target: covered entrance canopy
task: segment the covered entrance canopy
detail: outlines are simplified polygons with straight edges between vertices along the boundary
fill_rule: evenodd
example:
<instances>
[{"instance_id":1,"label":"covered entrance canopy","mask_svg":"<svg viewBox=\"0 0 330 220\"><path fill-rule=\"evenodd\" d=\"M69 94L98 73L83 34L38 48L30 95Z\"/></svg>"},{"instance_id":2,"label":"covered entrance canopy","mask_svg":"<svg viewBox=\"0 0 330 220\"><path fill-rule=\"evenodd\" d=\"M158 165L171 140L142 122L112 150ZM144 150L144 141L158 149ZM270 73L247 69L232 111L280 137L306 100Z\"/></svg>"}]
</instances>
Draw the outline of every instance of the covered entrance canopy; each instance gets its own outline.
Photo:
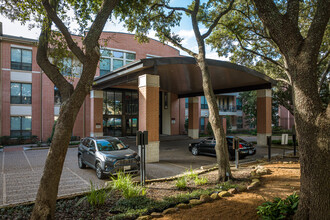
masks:
<instances>
[{"instance_id":1,"label":"covered entrance canopy","mask_svg":"<svg viewBox=\"0 0 330 220\"><path fill-rule=\"evenodd\" d=\"M117 124L111 125L112 118L116 118L117 109L128 112L129 108L124 108L121 106L135 106L130 102L124 102L126 95L121 98L116 98L116 91L110 98L110 102L104 102L102 90L115 89L129 89L138 90L138 130L142 131L147 130L148 134L147 162L159 162L159 128L162 123L163 134L173 134L172 129L178 131L181 120L182 118L184 123L185 111L183 111L183 117L181 117L180 98L189 97L188 112L188 136L195 138L199 138L199 126L200 108L198 96L203 96L202 77L200 69L196 63L195 59L190 57L163 57L161 58L141 59L119 68L112 72L99 77L94 80L93 89L94 93L100 95L91 95L95 118L102 116L102 101L103 103L103 110L110 112L110 120L103 120L103 126L94 127L96 132L101 132L105 125L111 129ZM267 76L251 69L238 65L222 61L207 59L213 88L215 94L227 93L254 90L258 90L258 118L257 122L258 138L258 144L265 145L267 136L271 134L271 94L270 90L275 81ZM128 122L121 125L130 128L130 124L128 114L122 115L121 119ZM109 91L104 93L109 100ZM95 122L91 121L92 124L98 124Z\"/></svg>"},{"instance_id":2,"label":"covered entrance canopy","mask_svg":"<svg viewBox=\"0 0 330 220\"><path fill-rule=\"evenodd\" d=\"M99 77L95 79L93 89L104 89L119 85L124 86L138 86L138 76L146 74L156 75L160 75L160 90L162 90L177 94L179 98L188 97L199 96L203 95L202 80L201 72L194 58L188 57L166 57L164 58L160 58L142 59L131 63L105 75ZM266 89L270 89L275 82L272 78L246 67L223 61L207 59L211 76L212 84L215 94L253 90Z\"/></svg>"}]
</instances>

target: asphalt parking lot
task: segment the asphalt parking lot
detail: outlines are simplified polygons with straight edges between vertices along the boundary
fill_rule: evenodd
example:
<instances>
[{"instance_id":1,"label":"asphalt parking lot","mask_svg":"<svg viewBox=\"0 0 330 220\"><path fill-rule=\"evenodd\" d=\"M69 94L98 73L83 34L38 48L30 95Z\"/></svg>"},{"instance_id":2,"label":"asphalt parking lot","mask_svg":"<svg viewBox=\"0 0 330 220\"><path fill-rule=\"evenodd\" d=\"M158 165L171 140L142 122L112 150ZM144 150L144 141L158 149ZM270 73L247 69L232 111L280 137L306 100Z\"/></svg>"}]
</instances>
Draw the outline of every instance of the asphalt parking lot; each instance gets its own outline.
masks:
<instances>
[{"instance_id":1,"label":"asphalt parking lot","mask_svg":"<svg viewBox=\"0 0 330 220\"><path fill-rule=\"evenodd\" d=\"M0 183L0 206L31 201L35 199L48 150L34 150L24 151L20 148L9 147L0 153L0 164L1 168ZM151 179L171 176L179 174L187 170L199 168L202 166L214 164L217 158L210 156L193 156L188 150L189 143L196 142L196 140L192 140L184 136L163 136L160 142L160 162L147 164L146 169L147 179ZM77 148L69 148L67 154L61 178L58 195L61 196L84 192L90 190L90 182L99 187L103 187L107 180L98 180L93 169L79 169L77 163ZM257 154L246 158L240 161L242 163L260 158L264 158L267 153L267 149L257 147ZM130 146L131 149L137 151L134 138L124 138L123 141ZM284 151L280 149L273 149L272 154L280 154Z\"/></svg>"}]
</instances>

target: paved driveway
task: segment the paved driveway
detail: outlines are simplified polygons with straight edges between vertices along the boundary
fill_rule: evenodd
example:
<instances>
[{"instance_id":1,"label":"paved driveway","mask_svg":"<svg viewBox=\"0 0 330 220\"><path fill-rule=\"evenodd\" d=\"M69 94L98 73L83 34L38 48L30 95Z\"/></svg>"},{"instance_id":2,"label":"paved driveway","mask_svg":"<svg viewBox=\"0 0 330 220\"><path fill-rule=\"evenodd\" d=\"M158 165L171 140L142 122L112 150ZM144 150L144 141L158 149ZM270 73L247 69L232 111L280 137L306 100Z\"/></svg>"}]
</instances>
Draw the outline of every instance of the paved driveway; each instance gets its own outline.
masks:
<instances>
[{"instance_id":1,"label":"paved driveway","mask_svg":"<svg viewBox=\"0 0 330 220\"><path fill-rule=\"evenodd\" d=\"M24 151L20 148L16 149L11 147L5 149L5 152L0 152L0 166L1 170L0 181L0 206L5 205L31 201L35 199L48 150L36 150ZM188 150L188 144L196 141L183 136L173 137L161 137L160 148L160 163L155 163L147 164L147 179L166 177L176 175L185 171L191 168L194 169L199 168L202 166L216 163L216 158L211 156L193 156ZM107 180L98 180L93 169L79 169L77 165L77 148L69 148L67 154L60 182L59 191L59 196L73 194L88 191L90 187L90 181L97 186L102 187ZM257 154L253 156L248 157L240 162L249 161L264 157L267 153L267 148L257 148ZM135 144L135 138L126 138L122 140L131 146L132 149L137 151ZM277 150L273 149L272 153L282 154L282 150Z\"/></svg>"}]
</instances>

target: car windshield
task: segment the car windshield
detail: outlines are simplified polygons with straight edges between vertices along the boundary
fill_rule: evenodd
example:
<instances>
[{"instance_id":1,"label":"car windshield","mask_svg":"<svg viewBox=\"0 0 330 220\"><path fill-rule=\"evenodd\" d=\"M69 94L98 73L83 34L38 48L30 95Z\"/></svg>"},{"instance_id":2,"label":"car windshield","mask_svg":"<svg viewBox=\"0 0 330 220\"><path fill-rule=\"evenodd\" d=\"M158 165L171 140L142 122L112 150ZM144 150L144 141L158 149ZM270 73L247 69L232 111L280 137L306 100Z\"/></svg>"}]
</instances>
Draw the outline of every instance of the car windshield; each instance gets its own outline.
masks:
<instances>
[{"instance_id":1,"label":"car windshield","mask_svg":"<svg viewBox=\"0 0 330 220\"><path fill-rule=\"evenodd\" d=\"M120 140L112 140L102 139L95 142L97 142L97 146L99 151L113 151L118 150L127 149L127 145L126 147Z\"/></svg>"}]
</instances>

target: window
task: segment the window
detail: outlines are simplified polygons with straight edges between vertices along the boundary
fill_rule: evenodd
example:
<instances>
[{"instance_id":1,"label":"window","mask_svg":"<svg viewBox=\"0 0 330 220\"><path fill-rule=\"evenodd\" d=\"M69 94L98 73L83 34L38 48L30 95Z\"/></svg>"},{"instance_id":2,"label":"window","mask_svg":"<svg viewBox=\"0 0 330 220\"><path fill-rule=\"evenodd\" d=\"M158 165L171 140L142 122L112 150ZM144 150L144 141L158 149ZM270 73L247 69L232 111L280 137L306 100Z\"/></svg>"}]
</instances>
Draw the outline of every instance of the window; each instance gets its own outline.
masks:
<instances>
[{"instance_id":1,"label":"window","mask_svg":"<svg viewBox=\"0 0 330 220\"><path fill-rule=\"evenodd\" d=\"M104 91L103 106L103 114L108 115L121 115L122 113L122 92L120 91Z\"/></svg>"},{"instance_id":2,"label":"window","mask_svg":"<svg viewBox=\"0 0 330 220\"><path fill-rule=\"evenodd\" d=\"M31 136L31 116L17 116L13 117L10 117L10 135L13 136Z\"/></svg>"},{"instance_id":3,"label":"window","mask_svg":"<svg viewBox=\"0 0 330 220\"><path fill-rule=\"evenodd\" d=\"M208 106L205 96L202 96L201 99L201 109L208 109Z\"/></svg>"},{"instance_id":4,"label":"window","mask_svg":"<svg viewBox=\"0 0 330 220\"><path fill-rule=\"evenodd\" d=\"M113 50L105 49L101 49L100 70L100 74L101 76L117 69L135 60L136 58L136 54L134 53L125 52Z\"/></svg>"},{"instance_id":5,"label":"window","mask_svg":"<svg viewBox=\"0 0 330 220\"><path fill-rule=\"evenodd\" d=\"M126 107L125 111L126 115L138 115L138 104L139 102L138 95L137 91L125 91L124 96L124 102Z\"/></svg>"},{"instance_id":6,"label":"window","mask_svg":"<svg viewBox=\"0 0 330 220\"><path fill-rule=\"evenodd\" d=\"M67 76L73 75L72 74L72 59L69 57L65 58L61 61L62 66L61 71L62 75Z\"/></svg>"},{"instance_id":7,"label":"window","mask_svg":"<svg viewBox=\"0 0 330 220\"><path fill-rule=\"evenodd\" d=\"M200 119L200 132L203 133L205 129L205 119L206 118L202 117Z\"/></svg>"},{"instance_id":8,"label":"window","mask_svg":"<svg viewBox=\"0 0 330 220\"><path fill-rule=\"evenodd\" d=\"M185 108L189 108L189 98L185 98Z\"/></svg>"},{"instance_id":9,"label":"window","mask_svg":"<svg viewBox=\"0 0 330 220\"><path fill-rule=\"evenodd\" d=\"M11 69L24 70L31 71L32 69L32 51L30 50L15 48L11 48Z\"/></svg>"},{"instance_id":10,"label":"window","mask_svg":"<svg viewBox=\"0 0 330 220\"><path fill-rule=\"evenodd\" d=\"M55 86L54 89L54 104L56 105L60 105L62 101L61 98L60 92L58 88Z\"/></svg>"},{"instance_id":11,"label":"window","mask_svg":"<svg viewBox=\"0 0 330 220\"><path fill-rule=\"evenodd\" d=\"M17 83L11 83L11 104L31 104L32 102L32 86L31 84Z\"/></svg>"}]
</instances>

